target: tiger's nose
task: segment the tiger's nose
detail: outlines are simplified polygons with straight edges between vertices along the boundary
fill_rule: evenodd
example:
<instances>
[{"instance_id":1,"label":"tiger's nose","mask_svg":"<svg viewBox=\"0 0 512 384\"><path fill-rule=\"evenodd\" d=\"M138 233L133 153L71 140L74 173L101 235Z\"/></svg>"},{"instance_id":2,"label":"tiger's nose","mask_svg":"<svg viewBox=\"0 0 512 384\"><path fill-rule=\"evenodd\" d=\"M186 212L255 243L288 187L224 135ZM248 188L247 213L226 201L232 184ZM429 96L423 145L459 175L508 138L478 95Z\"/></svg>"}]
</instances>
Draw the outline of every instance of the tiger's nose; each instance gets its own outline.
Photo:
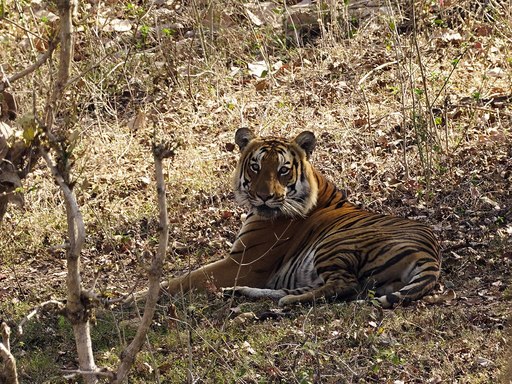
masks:
<instances>
[{"instance_id":1,"label":"tiger's nose","mask_svg":"<svg viewBox=\"0 0 512 384\"><path fill-rule=\"evenodd\" d=\"M273 198L274 196L274 194L272 193L257 193L256 195L264 202L265 202Z\"/></svg>"}]
</instances>

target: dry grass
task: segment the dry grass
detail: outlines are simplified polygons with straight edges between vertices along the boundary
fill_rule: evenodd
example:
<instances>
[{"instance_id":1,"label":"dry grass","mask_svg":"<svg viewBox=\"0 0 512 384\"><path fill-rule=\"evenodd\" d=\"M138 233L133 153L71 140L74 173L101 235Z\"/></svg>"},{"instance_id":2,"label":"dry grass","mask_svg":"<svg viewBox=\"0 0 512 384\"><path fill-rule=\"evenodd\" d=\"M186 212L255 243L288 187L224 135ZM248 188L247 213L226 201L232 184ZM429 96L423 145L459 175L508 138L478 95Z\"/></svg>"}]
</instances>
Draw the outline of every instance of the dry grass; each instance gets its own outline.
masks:
<instances>
[{"instance_id":1,"label":"dry grass","mask_svg":"<svg viewBox=\"0 0 512 384\"><path fill-rule=\"evenodd\" d=\"M231 147L235 128L248 125L261 134L294 135L305 129L314 131L320 141L312 162L351 194L350 199L372 210L425 220L434 227L444 246L443 286L455 289L459 298L450 304L428 306L420 304L383 312L369 306L339 303L294 308L277 319L235 321L231 308L260 315L275 307L273 302L229 302L214 293L182 299L164 298L146 350L139 359L130 382L276 382L497 383L500 367L506 363L507 317L510 312L510 229L512 225L510 99L498 107L490 98L511 95L512 58L508 49L512 36L510 10L496 2L486 12L471 11L462 16L454 5L439 9L437 2L417 2L419 56L415 49L411 27L395 7L392 16L379 14L353 19L344 6L336 10L342 22L333 28L326 23L318 38L306 33L299 47L289 44L283 32L268 25L257 27L246 17L244 7L236 1L210 2L193 1L184 5L132 5L120 2L103 9L81 9L73 73L78 79L70 88L60 123L75 131L75 191L85 217L88 237L83 259L84 285L97 278L97 288L111 297L143 284L144 252L156 249L156 208L150 147L154 130L159 138L180 141L178 156L167 168L172 247L169 251L168 274L176 274L225 255L237 231L241 211L233 203L229 179L238 155ZM15 322L33 305L51 297L63 297L65 224L62 200L43 165L26 180L25 209L12 208L1 225L0 318ZM12 342L26 383L60 382L59 368L75 366L66 321L50 313ZM98 312L94 335L99 365L115 364L120 341L130 338L133 309L115 308ZM27 63L33 53L22 30L7 23L3 28L8 49L0 51L0 59L5 71L13 72ZM45 68L14 84L21 115L31 112L33 88L37 94L36 105L41 108L49 82L49 68ZM284 64L277 72L259 80L248 73L247 64L262 60ZM429 125L419 59L423 62L429 100L440 112L438 126ZM29 6L17 3L25 16L24 26L44 35L47 23L30 17ZM124 33L109 30L99 17L129 19L132 30ZM429 154L429 168L419 153ZM59 356L56 364L43 356Z\"/></svg>"}]
</instances>

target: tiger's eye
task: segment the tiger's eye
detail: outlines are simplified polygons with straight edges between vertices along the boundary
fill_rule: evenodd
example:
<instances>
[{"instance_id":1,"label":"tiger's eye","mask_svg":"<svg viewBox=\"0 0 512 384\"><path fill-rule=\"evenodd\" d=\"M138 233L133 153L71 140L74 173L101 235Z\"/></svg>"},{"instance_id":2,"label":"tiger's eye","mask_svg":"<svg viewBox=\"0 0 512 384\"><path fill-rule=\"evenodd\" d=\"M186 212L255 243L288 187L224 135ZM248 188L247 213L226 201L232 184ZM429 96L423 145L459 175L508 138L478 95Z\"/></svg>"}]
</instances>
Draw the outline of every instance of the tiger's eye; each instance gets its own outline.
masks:
<instances>
[{"instance_id":1,"label":"tiger's eye","mask_svg":"<svg viewBox=\"0 0 512 384\"><path fill-rule=\"evenodd\" d=\"M290 169L290 168L283 166L279 169L279 172L278 170L279 175L283 176L289 173Z\"/></svg>"},{"instance_id":2,"label":"tiger's eye","mask_svg":"<svg viewBox=\"0 0 512 384\"><path fill-rule=\"evenodd\" d=\"M260 168L259 164L255 163L254 163L250 165L251 170L256 173L259 172Z\"/></svg>"}]
</instances>

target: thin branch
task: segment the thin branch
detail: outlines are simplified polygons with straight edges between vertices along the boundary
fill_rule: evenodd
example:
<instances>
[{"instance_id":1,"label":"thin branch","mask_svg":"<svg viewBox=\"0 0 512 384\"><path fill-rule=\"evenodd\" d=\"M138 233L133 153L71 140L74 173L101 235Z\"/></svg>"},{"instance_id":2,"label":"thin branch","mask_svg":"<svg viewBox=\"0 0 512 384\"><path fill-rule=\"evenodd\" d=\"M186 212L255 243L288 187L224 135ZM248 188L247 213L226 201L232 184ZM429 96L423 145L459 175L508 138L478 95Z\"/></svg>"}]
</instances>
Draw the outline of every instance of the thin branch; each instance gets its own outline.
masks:
<instances>
[{"instance_id":1,"label":"thin branch","mask_svg":"<svg viewBox=\"0 0 512 384\"><path fill-rule=\"evenodd\" d=\"M1 20L3 21L11 24L22 30L28 34L33 36L43 41L47 41L45 38L40 35L39 35L19 24L14 21L4 17Z\"/></svg>"},{"instance_id":2,"label":"thin branch","mask_svg":"<svg viewBox=\"0 0 512 384\"><path fill-rule=\"evenodd\" d=\"M56 305L59 310L61 310L65 308L65 306L63 302L55 300L49 300L42 303L41 303L32 310L29 314L25 316L19 324L17 328L18 328L18 332L21 336L23 333L23 326L29 321L41 310L47 306L52 305Z\"/></svg>"},{"instance_id":3,"label":"thin branch","mask_svg":"<svg viewBox=\"0 0 512 384\"><path fill-rule=\"evenodd\" d=\"M436 129L435 118L433 112L428 89L427 80L417 37L416 12L415 5L413 2L412 9L413 32L412 39L413 43L417 56L418 63L420 71L423 90L425 98L425 102L426 112L429 118L429 124L428 124L431 128L429 134L433 137L439 142L440 142Z\"/></svg>"},{"instance_id":4,"label":"thin branch","mask_svg":"<svg viewBox=\"0 0 512 384\"><path fill-rule=\"evenodd\" d=\"M114 299L107 299L94 292L93 290L82 290L82 297L86 298L92 301L99 302L102 306L107 307L117 303L131 303L132 301L128 301L128 299L134 296L134 292L137 285L138 280L132 287L129 293L124 294L124 295Z\"/></svg>"},{"instance_id":5,"label":"thin branch","mask_svg":"<svg viewBox=\"0 0 512 384\"><path fill-rule=\"evenodd\" d=\"M445 78L443 83L436 96L432 102L432 105L435 105L436 102L439 97L448 84L451 78L459 64L462 58L468 50L469 50L470 46L467 46L457 57L453 62L452 60L452 67L450 72L446 78Z\"/></svg>"},{"instance_id":6,"label":"thin branch","mask_svg":"<svg viewBox=\"0 0 512 384\"><path fill-rule=\"evenodd\" d=\"M52 54L55 49L58 45L58 39L52 39L49 44L47 51L40 56L37 61L28 67L21 71L15 74L8 78L6 83L0 83L0 92L2 92L7 88L14 82L28 75L33 72L44 64Z\"/></svg>"},{"instance_id":7,"label":"thin branch","mask_svg":"<svg viewBox=\"0 0 512 384\"><path fill-rule=\"evenodd\" d=\"M8 351L10 351L10 327L4 322L2 322L0 329L0 330L2 337L2 342Z\"/></svg>"},{"instance_id":8,"label":"thin branch","mask_svg":"<svg viewBox=\"0 0 512 384\"><path fill-rule=\"evenodd\" d=\"M168 243L168 220L166 196L162 162L163 158L172 156L173 152L164 146L155 146L153 150L155 165L155 174L157 189L157 195L159 211L159 221L160 229L158 249L153 258L149 273L149 288L143 316L134 338L130 344L122 353L122 359L115 378L111 383L119 384L124 380L135 360L136 355L141 349L146 339L147 333L152 322L156 306L160 291L160 281Z\"/></svg>"},{"instance_id":9,"label":"thin branch","mask_svg":"<svg viewBox=\"0 0 512 384\"><path fill-rule=\"evenodd\" d=\"M104 55L100 58L96 60L95 60L94 64L89 65L88 67L81 72L70 79L68 80L67 85L71 85L84 78L86 74L100 67L106 59L112 56L112 55L113 54L109 53Z\"/></svg>"},{"instance_id":10,"label":"thin branch","mask_svg":"<svg viewBox=\"0 0 512 384\"><path fill-rule=\"evenodd\" d=\"M404 170L405 181L409 179L409 169L407 157L407 124L406 101L406 79L404 75L405 65L403 64L405 56L400 36L397 29L396 22L394 22L392 28L390 25L390 30L392 33L395 41L394 48L397 63L396 70L397 76L399 80L400 88L402 119L401 133L402 135L402 159ZM394 21L397 19L394 13L392 3L391 5L391 0L388 0L387 4L388 8L393 14ZM401 16L400 4L397 0L397 8L400 15ZM403 66L404 72L402 69Z\"/></svg>"},{"instance_id":11,"label":"thin branch","mask_svg":"<svg viewBox=\"0 0 512 384\"><path fill-rule=\"evenodd\" d=\"M45 160L54 178L61 190L66 204L66 208L69 208L71 218L68 220L70 240L70 246L69 248L76 258L80 255L75 251L81 250L85 239L85 228L79 208L70 188L67 184L48 154L44 149L40 150L42 156ZM76 299L79 301L81 297L77 296Z\"/></svg>"},{"instance_id":12,"label":"thin branch","mask_svg":"<svg viewBox=\"0 0 512 384\"><path fill-rule=\"evenodd\" d=\"M396 61L387 62L380 65L372 69L368 72L358 81L358 85L360 85L373 73L392 65L398 64L398 61L394 60Z\"/></svg>"},{"instance_id":13,"label":"thin branch","mask_svg":"<svg viewBox=\"0 0 512 384\"><path fill-rule=\"evenodd\" d=\"M57 101L61 99L68 81L73 53L73 38L72 40L73 29L71 13L71 5L69 0L57 0L57 6L59 10L60 18L60 37L61 43L59 59L59 66L56 80L53 91L46 106L45 124L50 131L53 123L54 110L56 107Z\"/></svg>"},{"instance_id":14,"label":"thin branch","mask_svg":"<svg viewBox=\"0 0 512 384\"><path fill-rule=\"evenodd\" d=\"M61 372L65 373L64 378L68 380L75 378L78 375L94 375L100 377L106 377L104 378L114 379L115 376L114 373L105 369L97 369L95 370L88 371L80 370L62 370Z\"/></svg>"},{"instance_id":15,"label":"thin branch","mask_svg":"<svg viewBox=\"0 0 512 384\"><path fill-rule=\"evenodd\" d=\"M16 365L16 361L14 357L11 353L5 346L3 343L0 343L0 355L4 362L4 367L6 384L18 384L18 381Z\"/></svg>"}]
</instances>

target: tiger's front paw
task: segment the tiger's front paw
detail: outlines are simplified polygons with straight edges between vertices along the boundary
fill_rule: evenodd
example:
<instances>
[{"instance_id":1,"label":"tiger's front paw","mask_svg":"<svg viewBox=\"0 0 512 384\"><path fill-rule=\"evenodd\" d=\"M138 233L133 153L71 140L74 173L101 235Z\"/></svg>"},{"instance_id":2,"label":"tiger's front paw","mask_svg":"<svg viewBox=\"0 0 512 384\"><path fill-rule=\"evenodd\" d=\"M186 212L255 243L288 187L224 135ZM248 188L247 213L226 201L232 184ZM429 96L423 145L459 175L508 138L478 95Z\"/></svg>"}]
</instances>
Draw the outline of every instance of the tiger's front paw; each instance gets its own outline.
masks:
<instances>
[{"instance_id":1,"label":"tiger's front paw","mask_svg":"<svg viewBox=\"0 0 512 384\"><path fill-rule=\"evenodd\" d=\"M223 297L227 298L240 297L244 296L243 289L245 287L225 287L227 288L222 288L222 293Z\"/></svg>"}]
</instances>

